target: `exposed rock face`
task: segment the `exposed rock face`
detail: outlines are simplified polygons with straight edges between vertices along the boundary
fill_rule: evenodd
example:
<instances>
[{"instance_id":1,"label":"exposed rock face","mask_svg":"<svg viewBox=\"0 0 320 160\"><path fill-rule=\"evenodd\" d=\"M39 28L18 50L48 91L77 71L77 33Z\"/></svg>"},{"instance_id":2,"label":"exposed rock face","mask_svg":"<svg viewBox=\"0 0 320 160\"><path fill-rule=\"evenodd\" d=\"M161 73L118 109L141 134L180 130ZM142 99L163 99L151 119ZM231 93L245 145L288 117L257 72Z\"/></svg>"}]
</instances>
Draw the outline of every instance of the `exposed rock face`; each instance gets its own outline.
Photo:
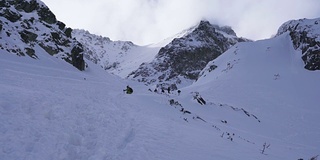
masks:
<instances>
[{"instance_id":1,"label":"exposed rock face","mask_svg":"<svg viewBox=\"0 0 320 160\"><path fill-rule=\"evenodd\" d=\"M284 34L282 33L289 32L294 46L295 48L301 50L302 54L302 60L303 60L305 64L305 68L309 70L320 70L320 18L316 18L318 19L306 19L294 20L284 23L279 29L277 35Z\"/></svg>"},{"instance_id":2,"label":"exposed rock face","mask_svg":"<svg viewBox=\"0 0 320 160\"><path fill-rule=\"evenodd\" d=\"M19 56L23 56L27 55L33 58L38 59L37 52L42 52L44 51L51 55L65 60L80 70L84 70L85 63L82 55L84 51L80 43L71 37L72 29L66 28L64 23L57 21L55 16L44 3L39 0L0 0L0 8L1 6L0 15L0 51L15 54ZM40 47L44 50L39 50Z\"/></svg>"},{"instance_id":3,"label":"exposed rock face","mask_svg":"<svg viewBox=\"0 0 320 160\"><path fill-rule=\"evenodd\" d=\"M183 82L187 81L191 82L197 79L202 69L206 66L208 62L216 58L237 42L247 41L246 39L238 38L233 30L229 27L221 27L211 24L207 21L201 21L198 26L191 28L185 36L175 39L170 43L161 49L153 62L149 63L145 63L140 66L139 69L131 73L129 77L148 84L156 84L160 87L169 87L172 89L177 89L177 86Z\"/></svg>"},{"instance_id":4,"label":"exposed rock face","mask_svg":"<svg viewBox=\"0 0 320 160\"><path fill-rule=\"evenodd\" d=\"M85 64L83 60L83 54L79 54L82 53L84 51L82 46L83 45L79 44L77 45L71 50L72 58L73 62L72 60L72 64L76 67L81 70L84 70L85 68Z\"/></svg>"}]
</instances>

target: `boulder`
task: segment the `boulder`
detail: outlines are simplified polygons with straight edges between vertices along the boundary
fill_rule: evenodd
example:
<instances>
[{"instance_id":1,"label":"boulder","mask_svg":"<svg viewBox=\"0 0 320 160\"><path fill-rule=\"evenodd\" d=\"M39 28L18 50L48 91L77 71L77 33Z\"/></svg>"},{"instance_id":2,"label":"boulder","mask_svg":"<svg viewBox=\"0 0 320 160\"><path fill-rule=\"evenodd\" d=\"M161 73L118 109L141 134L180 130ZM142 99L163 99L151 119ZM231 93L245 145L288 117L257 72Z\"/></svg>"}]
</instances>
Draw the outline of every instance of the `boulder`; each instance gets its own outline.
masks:
<instances>
[{"instance_id":1,"label":"boulder","mask_svg":"<svg viewBox=\"0 0 320 160\"><path fill-rule=\"evenodd\" d=\"M50 8L44 7L40 7L42 8L38 9L38 13L40 17L40 21L41 20L49 24L53 24L57 22L55 15L48 9Z\"/></svg>"},{"instance_id":2,"label":"boulder","mask_svg":"<svg viewBox=\"0 0 320 160\"><path fill-rule=\"evenodd\" d=\"M11 10L7 8L5 9L1 12L0 11L0 16L4 17L8 20L12 22L17 22L22 16L18 13Z\"/></svg>"},{"instance_id":3,"label":"boulder","mask_svg":"<svg viewBox=\"0 0 320 160\"><path fill-rule=\"evenodd\" d=\"M67 28L64 33L65 33L68 38L72 38L72 29L71 28Z\"/></svg>"},{"instance_id":4,"label":"boulder","mask_svg":"<svg viewBox=\"0 0 320 160\"><path fill-rule=\"evenodd\" d=\"M57 20L57 24L60 30L64 30L66 25L62 22L58 21Z\"/></svg>"},{"instance_id":5,"label":"boulder","mask_svg":"<svg viewBox=\"0 0 320 160\"><path fill-rule=\"evenodd\" d=\"M24 30L20 32L19 33L22 39L25 43L27 43L31 42L36 41L36 40L38 36L38 35L29 31L25 30Z\"/></svg>"}]
</instances>

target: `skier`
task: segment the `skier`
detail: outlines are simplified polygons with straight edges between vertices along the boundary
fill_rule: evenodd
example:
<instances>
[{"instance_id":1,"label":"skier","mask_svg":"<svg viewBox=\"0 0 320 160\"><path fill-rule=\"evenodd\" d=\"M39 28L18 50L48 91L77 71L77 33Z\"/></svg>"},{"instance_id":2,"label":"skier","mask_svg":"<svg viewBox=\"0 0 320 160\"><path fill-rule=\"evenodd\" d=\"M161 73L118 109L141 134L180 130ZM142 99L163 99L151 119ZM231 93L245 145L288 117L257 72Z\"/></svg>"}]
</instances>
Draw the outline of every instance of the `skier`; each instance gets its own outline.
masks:
<instances>
[{"instance_id":1,"label":"skier","mask_svg":"<svg viewBox=\"0 0 320 160\"><path fill-rule=\"evenodd\" d=\"M176 91L178 92L178 97L180 95L181 91L181 90Z\"/></svg>"},{"instance_id":2,"label":"skier","mask_svg":"<svg viewBox=\"0 0 320 160\"><path fill-rule=\"evenodd\" d=\"M127 88L123 90L124 92L125 90L126 94L132 94L133 93L133 89L131 87L127 86Z\"/></svg>"}]
</instances>

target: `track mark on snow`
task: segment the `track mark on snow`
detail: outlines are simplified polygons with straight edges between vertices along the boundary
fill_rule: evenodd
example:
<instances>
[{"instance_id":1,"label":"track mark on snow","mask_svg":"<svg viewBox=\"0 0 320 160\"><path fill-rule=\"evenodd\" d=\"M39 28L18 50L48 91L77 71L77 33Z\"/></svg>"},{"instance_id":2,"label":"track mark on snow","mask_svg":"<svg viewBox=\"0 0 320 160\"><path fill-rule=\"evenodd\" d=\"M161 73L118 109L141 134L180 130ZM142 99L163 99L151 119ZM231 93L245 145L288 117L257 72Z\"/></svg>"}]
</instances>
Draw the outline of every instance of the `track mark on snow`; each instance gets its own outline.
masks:
<instances>
[{"instance_id":1,"label":"track mark on snow","mask_svg":"<svg viewBox=\"0 0 320 160\"><path fill-rule=\"evenodd\" d=\"M127 134L124 139L123 142L119 145L118 149L125 149L127 145L133 141L135 137L135 132L133 128L127 133Z\"/></svg>"}]
</instances>

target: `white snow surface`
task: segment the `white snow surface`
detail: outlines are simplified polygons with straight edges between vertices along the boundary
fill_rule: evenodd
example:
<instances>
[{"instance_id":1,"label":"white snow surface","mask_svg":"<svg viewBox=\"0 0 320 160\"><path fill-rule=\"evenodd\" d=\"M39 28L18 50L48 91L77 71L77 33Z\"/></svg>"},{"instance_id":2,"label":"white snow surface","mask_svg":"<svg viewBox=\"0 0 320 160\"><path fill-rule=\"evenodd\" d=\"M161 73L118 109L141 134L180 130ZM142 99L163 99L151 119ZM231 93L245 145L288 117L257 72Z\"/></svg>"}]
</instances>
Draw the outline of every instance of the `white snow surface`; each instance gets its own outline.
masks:
<instances>
[{"instance_id":1,"label":"white snow surface","mask_svg":"<svg viewBox=\"0 0 320 160\"><path fill-rule=\"evenodd\" d=\"M320 76L319 71L310 71L303 69L302 57L293 48L288 33L272 39L254 42L239 43L212 62L219 67L210 72L204 70L200 79L191 86L181 89L181 94L174 93L164 94L151 92L143 84L121 79L116 76L107 73L99 66L87 61L89 66L83 73L61 60L49 55L40 49L36 51L40 60L35 60L29 57L20 57L5 53L0 54L0 159L6 160L11 159L41 160L46 159L64 159L95 160L99 159L114 160L139 160L143 159L162 160L192 160L197 159L206 160L213 159L226 160L243 159L250 160L309 159L320 154L320 133L319 82ZM206 105L201 105L193 99L196 91L207 101ZM133 94L127 95L122 91L128 84L134 89ZM271 145L261 154L264 143ZM181 106L192 114L180 112ZM169 102L170 98L174 101L172 106Z\"/></svg>"}]
</instances>

